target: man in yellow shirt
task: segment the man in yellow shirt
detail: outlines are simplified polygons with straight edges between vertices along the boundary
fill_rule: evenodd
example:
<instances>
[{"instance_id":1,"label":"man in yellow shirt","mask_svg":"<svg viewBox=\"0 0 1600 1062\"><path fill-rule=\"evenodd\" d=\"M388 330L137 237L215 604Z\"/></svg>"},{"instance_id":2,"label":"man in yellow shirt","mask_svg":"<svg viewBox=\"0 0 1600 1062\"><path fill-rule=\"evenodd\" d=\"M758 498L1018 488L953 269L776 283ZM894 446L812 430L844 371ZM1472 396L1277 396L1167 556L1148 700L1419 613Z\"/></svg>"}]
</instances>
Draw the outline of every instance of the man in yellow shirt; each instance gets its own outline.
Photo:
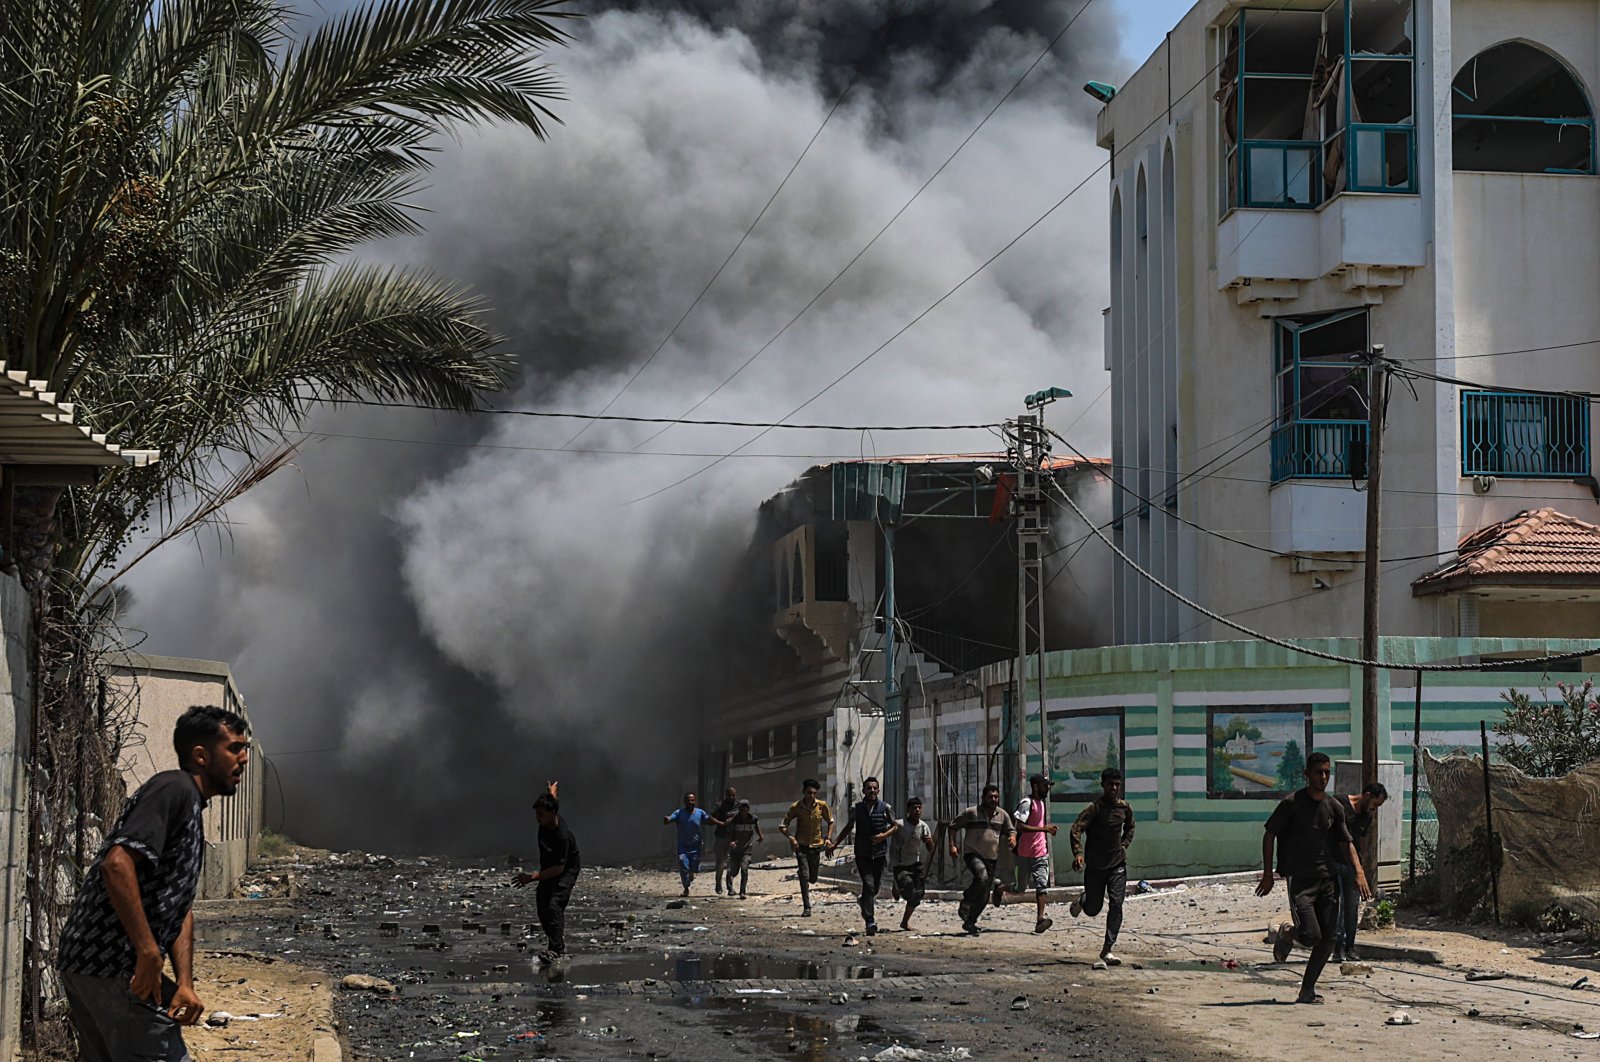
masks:
<instances>
[{"instance_id":1,"label":"man in yellow shirt","mask_svg":"<svg viewBox=\"0 0 1600 1062\"><path fill-rule=\"evenodd\" d=\"M827 803L816 798L821 786L815 779L807 779L802 783L803 797L790 806L780 826L780 830L789 840L790 846L796 855L803 907L802 915L808 918L812 914L810 902L810 886L816 883L822 851L828 846L833 826L833 816ZM791 834L791 823L795 827Z\"/></svg>"}]
</instances>

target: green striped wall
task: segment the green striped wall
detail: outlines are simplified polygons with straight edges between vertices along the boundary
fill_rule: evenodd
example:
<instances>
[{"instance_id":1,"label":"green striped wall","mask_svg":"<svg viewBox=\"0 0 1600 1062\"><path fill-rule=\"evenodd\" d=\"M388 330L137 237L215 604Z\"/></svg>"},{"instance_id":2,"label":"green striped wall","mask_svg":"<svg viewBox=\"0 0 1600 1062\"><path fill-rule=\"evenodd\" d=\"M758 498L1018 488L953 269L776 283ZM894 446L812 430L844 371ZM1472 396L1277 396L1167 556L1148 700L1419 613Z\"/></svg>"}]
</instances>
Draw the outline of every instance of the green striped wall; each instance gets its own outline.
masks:
<instances>
[{"instance_id":1,"label":"green striped wall","mask_svg":"<svg viewBox=\"0 0 1600 1062\"><path fill-rule=\"evenodd\" d=\"M1274 801L1207 796L1207 707L1310 703L1312 723L1311 748L1339 760L1359 757L1361 670L1256 641L1125 646L1047 654L1044 665L1047 710L1067 709L1078 698L1118 698L1124 711L1125 774L1139 829L1130 856L1130 876L1147 878L1256 869L1260 867L1261 829ZM1511 686L1530 691L1544 684L1554 692L1554 677L1524 672L1425 672L1423 679L1422 745L1464 745L1470 732L1475 752L1478 722L1499 719L1503 705L1499 694ZM1587 647L1585 642L1549 639L1425 639L1383 638L1381 658L1405 663L1450 662L1498 653L1557 654ZM1379 680L1379 757L1407 763L1405 814L1410 817L1410 771L1416 672L1385 670ZM1301 643L1351 658L1360 655L1355 639L1328 639ZM1052 805L1053 820L1066 829L1082 805L1060 802ZM1069 845L1057 844L1058 878L1071 882ZM1030 699L1028 733L1037 733L1037 704ZM1028 772L1041 768L1036 749L1027 756ZM1423 801L1422 820L1431 817L1431 808ZM1030 670L1030 689L1038 677Z\"/></svg>"}]
</instances>

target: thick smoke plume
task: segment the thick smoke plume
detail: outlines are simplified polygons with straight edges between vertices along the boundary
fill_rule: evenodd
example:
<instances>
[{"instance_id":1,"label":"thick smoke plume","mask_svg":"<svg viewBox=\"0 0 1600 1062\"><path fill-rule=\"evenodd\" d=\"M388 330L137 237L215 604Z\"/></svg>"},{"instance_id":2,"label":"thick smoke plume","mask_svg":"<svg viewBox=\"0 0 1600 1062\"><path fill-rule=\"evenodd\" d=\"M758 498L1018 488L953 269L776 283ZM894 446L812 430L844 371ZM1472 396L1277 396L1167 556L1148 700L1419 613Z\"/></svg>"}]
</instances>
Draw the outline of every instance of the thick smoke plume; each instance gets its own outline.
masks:
<instances>
[{"instance_id":1,"label":"thick smoke plume","mask_svg":"<svg viewBox=\"0 0 1600 1062\"><path fill-rule=\"evenodd\" d=\"M141 572L133 621L149 630L146 652L230 659L283 785L283 827L305 842L380 850L478 853L529 849L529 802L548 777L562 780L564 807L592 857L623 856L659 842L653 825L697 772L693 738L701 711L724 693L741 632L770 621L760 595L734 578L760 503L802 469L832 455L995 449L992 435L773 432L737 456L656 497L634 501L709 463L695 454L729 452L754 432L678 426L647 443L643 427L595 425L565 454L572 423L358 408L322 415L298 465L235 506L228 539L166 549ZM677 416L719 385L832 277L957 145L1078 4L1021 0L620 3L582 23L577 43L554 56L572 93L549 144L499 128L471 132L441 153L422 239L372 251L461 278L486 295L523 371L504 407L597 410L659 342L749 224L851 77L858 82L778 201L701 305L613 411ZM1088 15L879 244L799 324L695 414L757 421L787 414L960 280L1104 159L1092 142L1092 105L1075 84L1118 73L1082 61L1117 52L1108 16ZM1105 301L1104 199L1093 185L919 325L809 407L801 419L867 423L1000 421L1039 385L1066 384L1082 396L1054 416L1065 425L1101 392L1100 311ZM1080 447L1103 453L1108 404L1101 401L1072 431Z\"/></svg>"}]
</instances>

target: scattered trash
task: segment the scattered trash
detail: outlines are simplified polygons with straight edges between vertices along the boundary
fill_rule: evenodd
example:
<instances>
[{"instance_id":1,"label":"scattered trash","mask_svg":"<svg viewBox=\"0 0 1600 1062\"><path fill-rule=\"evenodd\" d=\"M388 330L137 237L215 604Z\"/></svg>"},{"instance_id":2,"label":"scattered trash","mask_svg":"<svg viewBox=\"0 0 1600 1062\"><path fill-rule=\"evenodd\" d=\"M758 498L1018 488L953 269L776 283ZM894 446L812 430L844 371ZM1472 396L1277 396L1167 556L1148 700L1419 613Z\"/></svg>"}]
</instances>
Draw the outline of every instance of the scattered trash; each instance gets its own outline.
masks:
<instances>
[{"instance_id":1,"label":"scattered trash","mask_svg":"<svg viewBox=\"0 0 1600 1062\"><path fill-rule=\"evenodd\" d=\"M843 992L837 992L830 995L830 1003L837 1005L842 1005L847 1003L849 999L848 993Z\"/></svg>"},{"instance_id":2,"label":"scattered trash","mask_svg":"<svg viewBox=\"0 0 1600 1062\"><path fill-rule=\"evenodd\" d=\"M686 901L682 899L674 899L668 901L665 906L667 910L673 910L682 909L688 906Z\"/></svg>"},{"instance_id":3,"label":"scattered trash","mask_svg":"<svg viewBox=\"0 0 1600 1062\"><path fill-rule=\"evenodd\" d=\"M524 1032L507 1035L505 1042L509 1044L534 1044L543 1045L546 1041L544 1034L536 1030L529 1030Z\"/></svg>"},{"instance_id":4,"label":"scattered trash","mask_svg":"<svg viewBox=\"0 0 1600 1062\"><path fill-rule=\"evenodd\" d=\"M1401 1010L1397 1010L1390 1014L1384 1024L1391 1026L1406 1026L1418 1024L1417 1020L1411 1015L1405 1011Z\"/></svg>"},{"instance_id":5,"label":"scattered trash","mask_svg":"<svg viewBox=\"0 0 1600 1062\"><path fill-rule=\"evenodd\" d=\"M1145 991L1149 994L1158 994L1159 989L1155 987L1150 987Z\"/></svg>"},{"instance_id":6,"label":"scattered trash","mask_svg":"<svg viewBox=\"0 0 1600 1062\"><path fill-rule=\"evenodd\" d=\"M855 947L859 946L859 941L857 937L854 933L847 933L844 938L843 943L843 947Z\"/></svg>"},{"instance_id":7,"label":"scattered trash","mask_svg":"<svg viewBox=\"0 0 1600 1062\"><path fill-rule=\"evenodd\" d=\"M1029 1009L1029 1002L1026 996L1016 996L1011 1003L1011 1010L1016 1011L1025 1011Z\"/></svg>"},{"instance_id":8,"label":"scattered trash","mask_svg":"<svg viewBox=\"0 0 1600 1062\"><path fill-rule=\"evenodd\" d=\"M937 1057L926 1051L897 1044L883 1050L872 1056L870 1062L920 1062Z\"/></svg>"},{"instance_id":9,"label":"scattered trash","mask_svg":"<svg viewBox=\"0 0 1600 1062\"><path fill-rule=\"evenodd\" d=\"M1588 1040L1593 1039L1600 1039L1600 1032L1580 1031L1579 1030L1568 1034L1575 1038Z\"/></svg>"},{"instance_id":10,"label":"scattered trash","mask_svg":"<svg viewBox=\"0 0 1600 1062\"><path fill-rule=\"evenodd\" d=\"M214 1011L207 1016L206 1021L206 1025L214 1027L226 1027L232 1018L232 1015L225 1011Z\"/></svg>"},{"instance_id":11,"label":"scattered trash","mask_svg":"<svg viewBox=\"0 0 1600 1062\"><path fill-rule=\"evenodd\" d=\"M1107 963L1102 960L1096 960L1091 967L1092 970L1101 971L1108 969Z\"/></svg>"},{"instance_id":12,"label":"scattered trash","mask_svg":"<svg viewBox=\"0 0 1600 1062\"><path fill-rule=\"evenodd\" d=\"M1154 886L1147 880L1142 879L1136 883L1135 889L1136 893L1150 893L1156 891Z\"/></svg>"},{"instance_id":13,"label":"scattered trash","mask_svg":"<svg viewBox=\"0 0 1600 1062\"><path fill-rule=\"evenodd\" d=\"M1240 965L1238 961L1231 958L1227 958L1222 961L1223 968L1229 970L1236 970L1240 968Z\"/></svg>"},{"instance_id":14,"label":"scattered trash","mask_svg":"<svg viewBox=\"0 0 1600 1062\"><path fill-rule=\"evenodd\" d=\"M1569 987L1574 990L1582 989L1588 983L1589 979L1587 975L1580 977Z\"/></svg>"},{"instance_id":15,"label":"scattered trash","mask_svg":"<svg viewBox=\"0 0 1600 1062\"><path fill-rule=\"evenodd\" d=\"M1340 969L1340 973L1345 976L1371 976L1373 973L1373 969L1369 964L1356 962L1346 962L1341 964Z\"/></svg>"},{"instance_id":16,"label":"scattered trash","mask_svg":"<svg viewBox=\"0 0 1600 1062\"><path fill-rule=\"evenodd\" d=\"M1465 975L1467 981L1489 981L1505 979L1507 974L1499 971L1485 970L1471 970Z\"/></svg>"},{"instance_id":17,"label":"scattered trash","mask_svg":"<svg viewBox=\"0 0 1600 1062\"><path fill-rule=\"evenodd\" d=\"M394 984L381 978L363 974L348 974L340 982L340 988L353 991L365 991L384 994L394 994L397 990Z\"/></svg>"},{"instance_id":18,"label":"scattered trash","mask_svg":"<svg viewBox=\"0 0 1600 1062\"><path fill-rule=\"evenodd\" d=\"M693 926L691 931L698 932L709 932L709 927L701 925Z\"/></svg>"}]
</instances>

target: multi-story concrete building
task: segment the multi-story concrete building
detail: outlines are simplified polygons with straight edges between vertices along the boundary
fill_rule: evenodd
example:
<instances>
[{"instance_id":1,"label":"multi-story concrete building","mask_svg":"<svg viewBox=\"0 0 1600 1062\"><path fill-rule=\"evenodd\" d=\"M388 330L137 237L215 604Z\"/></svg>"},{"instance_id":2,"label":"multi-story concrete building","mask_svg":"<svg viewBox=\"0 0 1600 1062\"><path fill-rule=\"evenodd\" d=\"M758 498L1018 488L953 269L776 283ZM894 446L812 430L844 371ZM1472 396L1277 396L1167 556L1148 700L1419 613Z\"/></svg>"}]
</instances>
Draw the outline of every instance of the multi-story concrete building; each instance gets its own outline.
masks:
<instances>
[{"instance_id":1,"label":"multi-story concrete building","mask_svg":"<svg viewBox=\"0 0 1600 1062\"><path fill-rule=\"evenodd\" d=\"M1395 379L1385 427L1382 633L1403 636L1592 636L1600 632L1600 537L1589 400L1568 391L1600 391L1600 317L1595 246L1600 220L1592 96L1600 79L1600 0L1200 0L1100 113L1099 143L1111 152L1111 303L1106 322L1107 365L1113 374L1116 541L1145 569L1220 613L1281 636L1356 635L1361 624L1369 374L1361 356L1377 343L1401 366L1458 382ZM1235 638L1119 564L1115 595L1115 640L1128 643ZM1543 538L1508 565L1495 549L1522 541L1534 529Z\"/></svg>"},{"instance_id":2,"label":"multi-story concrete building","mask_svg":"<svg viewBox=\"0 0 1600 1062\"><path fill-rule=\"evenodd\" d=\"M155 774L179 767L171 737L178 718L192 705L215 705L250 718L227 662L148 655L129 651L107 659L107 681L130 690L137 708L137 734L124 746L120 767L129 793ZM258 848L263 824L264 765L260 757L251 757L238 792L234 796L212 800L204 813L206 848L199 899L227 899Z\"/></svg>"}]
</instances>

